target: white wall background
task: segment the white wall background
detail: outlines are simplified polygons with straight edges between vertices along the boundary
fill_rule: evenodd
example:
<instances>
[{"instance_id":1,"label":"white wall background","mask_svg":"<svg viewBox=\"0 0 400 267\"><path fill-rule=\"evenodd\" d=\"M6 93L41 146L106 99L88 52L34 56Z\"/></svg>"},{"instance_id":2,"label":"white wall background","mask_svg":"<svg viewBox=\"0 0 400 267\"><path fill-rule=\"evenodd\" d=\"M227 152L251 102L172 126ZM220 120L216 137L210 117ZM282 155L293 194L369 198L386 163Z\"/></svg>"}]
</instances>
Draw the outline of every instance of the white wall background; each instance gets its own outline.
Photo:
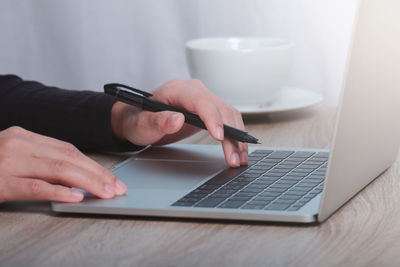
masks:
<instances>
[{"instance_id":1,"label":"white wall background","mask_svg":"<svg viewBox=\"0 0 400 267\"><path fill-rule=\"evenodd\" d=\"M357 0L112 0L0 0L0 73L12 73L20 75L26 79L32 79L65 88L101 91L103 83L112 82L123 82L145 89L151 89L174 77L185 79L189 78L185 63L184 46L185 41L195 38L214 36L270 36L291 39L295 44L295 53L293 66L288 84L322 93L327 105L336 105L342 81L346 57Z\"/></svg>"}]
</instances>

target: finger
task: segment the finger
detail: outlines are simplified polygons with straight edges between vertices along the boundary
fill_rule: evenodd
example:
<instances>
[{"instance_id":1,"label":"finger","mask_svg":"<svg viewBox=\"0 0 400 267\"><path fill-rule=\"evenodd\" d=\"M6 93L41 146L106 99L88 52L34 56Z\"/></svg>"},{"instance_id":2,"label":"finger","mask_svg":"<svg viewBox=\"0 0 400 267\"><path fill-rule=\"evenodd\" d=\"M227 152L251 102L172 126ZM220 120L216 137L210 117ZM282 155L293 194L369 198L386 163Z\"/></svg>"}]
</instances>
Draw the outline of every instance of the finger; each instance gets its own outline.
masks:
<instances>
[{"instance_id":1,"label":"finger","mask_svg":"<svg viewBox=\"0 0 400 267\"><path fill-rule=\"evenodd\" d=\"M202 82L196 79L188 80L188 83L203 91L215 105L220 108L220 112L222 116L224 124L243 130L245 129L242 117L240 113L210 91L205 86ZM227 161L231 165L236 166L236 159L234 163L233 160L237 158L235 154L232 155L232 153L238 153L240 161L240 165L248 165L248 144L239 142L233 146L231 145L236 141L231 140L230 142L223 142L223 147L224 145L227 152Z\"/></svg>"},{"instance_id":2,"label":"finger","mask_svg":"<svg viewBox=\"0 0 400 267\"><path fill-rule=\"evenodd\" d=\"M248 163L248 144L246 143L239 142L238 144L239 150L240 164L243 165L247 165ZM239 112L235 110L234 113L235 114L234 116L236 124L236 126L238 129L245 130L245 128L243 120L241 115Z\"/></svg>"},{"instance_id":3,"label":"finger","mask_svg":"<svg viewBox=\"0 0 400 267\"><path fill-rule=\"evenodd\" d=\"M37 148L33 150L32 158L40 161L43 160L48 164L59 164L56 162L65 162L84 173L85 173L86 177L85 181L90 182L90 184L98 184L102 183L109 186L117 195L121 195L125 193L127 187L122 182L118 180L114 174L91 159L86 156L72 145L62 146L46 145L36 144ZM30 176L30 172L23 174L26 176Z\"/></svg>"},{"instance_id":4,"label":"finger","mask_svg":"<svg viewBox=\"0 0 400 267\"><path fill-rule=\"evenodd\" d=\"M173 81L174 87L169 84L165 85L159 90L155 91L154 98L158 100L179 108L183 109L196 114L200 117L213 138L219 141L223 141L223 124L220 112L216 105L209 99L207 95L202 92L202 91L192 87L182 81L178 82Z\"/></svg>"},{"instance_id":5,"label":"finger","mask_svg":"<svg viewBox=\"0 0 400 267\"><path fill-rule=\"evenodd\" d=\"M15 161L10 160L9 164L15 166L7 168L16 176L30 178L32 173L35 174L35 166L32 166L32 162L39 163L60 162L64 165L72 165L82 172L86 172L87 179L91 180L91 184L98 184L104 182L111 187L112 195L116 194L120 195L125 193L126 187L123 183L117 180L115 176L109 171L84 155L72 145L68 143L36 134L25 130L19 127L12 127L6 130L6 135L10 136L12 143L13 150L11 152L21 160ZM49 182L53 182L56 178L47 175L46 178ZM70 184L80 188L79 183ZM41 174L36 178L42 178ZM108 191L106 195L110 195ZM24 149L17 149L19 147Z\"/></svg>"},{"instance_id":6,"label":"finger","mask_svg":"<svg viewBox=\"0 0 400 267\"><path fill-rule=\"evenodd\" d=\"M240 165L248 165L248 147L247 143L238 142L239 148L239 153L240 161Z\"/></svg>"},{"instance_id":7,"label":"finger","mask_svg":"<svg viewBox=\"0 0 400 267\"><path fill-rule=\"evenodd\" d=\"M51 158L42 158L40 159L36 159L24 160L24 165L19 166L19 177L24 178L33 178L43 180L47 182L60 184L83 189L101 198L113 198L117 193L114 188L114 185L104 180L102 176L97 176L93 173L79 167L67 161Z\"/></svg>"},{"instance_id":8,"label":"finger","mask_svg":"<svg viewBox=\"0 0 400 267\"><path fill-rule=\"evenodd\" d=\"M82 193L74 189L59 185L53 185L41 180L36 179L16 178L7 179L7 190L3 190L5 195L0 196L0 201L23 200L46 200L66 202L80 202L84 197Z\"/></svg>"},{"instance_id":9,"label":"finger","mask_svg":"<svg viewBox=\"0 0 400 267\"><path fill-rule=\"evenodd\" d=\"M86 180L90 180L92 184L96 184L105 183L109 185L113 191L119 195L124 194L126 190L126 186L121 182L117 180L115 176L109 171L82 154L81 152L72 145L67 143L63 146L55 145L51 143L46 143L46 144L35 142L29 139L17 137L13 136L8 142L12 150L8 152L13 156L3 159L8 161L2 164L7 164L7 169L11 176L24 177L29 177L36 172L35 166L31 163L51 164L55 165L59 163L51 163L54 162L60 162L65 165L73 165L74 167L82 172L86 173ZM50 182L52 182L52 176L46 176L45 178ZM12 160L12 157L18 157L18 161ZM42 173L38 173L36 177L41 178Z\"/></svg>"},{"instance_id":10,"label":"finger","mask_svg":"<svg viewBox=\"0 0 400 267\"><path fill-rule=\"evenodd\" d=\"M238 142L234 141L230 139L224 139L222 142L223 149L224 153L225 159L229 166L234 167L239 167L240 165L240 157L238 151Z\"/></svg>"},{"instance_id":11,"label":"finger","mask_svg":"<svg viewBox=\"0 0 400 267\"><path fill-rule=\"evenodd\" d=\"M188 110L197 114L204 123L208 131L215 140L220 141L224 140L224 133L222 117L220 112L214 104L214 103L210 102L206 97L202 95L197 98L190 101L187 105Z\"/></svg>"},{"instance_id":12,"label":"finger","mask_svg":"<svg viewBox=\"0 0 400 267\"><path fill-rule=\"evenodd\" d=\"M242 117L239 112L209 90L206 87L200 80L196 79L193 79L186 81L190 84L203 91L214 105L218 107L224 124L243 130L245 129ZM241 162L247 163L247 145L245 144L239 143L239 147Z\"/></svg>"},{"instance_id":13,"label":"finger","mask_svg":"<svg viewBox=\"0 0 400 267\"><path fill-rule=\"evenodd\" d=\"M248 163L248 145L245 143L239 142L234 140L230 140L230 142L222 142L223 146L227 146L228 159L230 158L229 154L232 153L237 153L239 156L240 161L240 165L247 165ZM236 110L229 106L222 110L224 111L222 113L224 124L231 126L238 129L243 130L245 129L243 121L240 113ZM233 157L236 159L236 155L230 157ZM233 145L231 144L236 143ZM231 162L232 164L232 159Z\"/></svg>"}]
</instances>

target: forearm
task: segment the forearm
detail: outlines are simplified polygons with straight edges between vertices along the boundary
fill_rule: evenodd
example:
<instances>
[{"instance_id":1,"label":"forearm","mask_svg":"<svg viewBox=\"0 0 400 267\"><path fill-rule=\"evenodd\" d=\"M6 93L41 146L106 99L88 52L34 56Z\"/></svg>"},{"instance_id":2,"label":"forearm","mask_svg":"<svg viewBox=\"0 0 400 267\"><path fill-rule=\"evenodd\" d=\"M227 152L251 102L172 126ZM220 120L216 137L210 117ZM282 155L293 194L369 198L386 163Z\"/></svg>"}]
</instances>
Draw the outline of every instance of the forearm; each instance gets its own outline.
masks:
<instances>
[{"instance_id":1,"label":"forearm","mask_svg":"<svg viewBox=\"0 0 400 267\"><path fill-rule=\"evenodd\" d=\"M0 110L1 114L0 125L0 130L16 125L31 131L69 142L82 149L90 149L114 151L121 151L134 150L139 148L120 141L114 136L111 120L111 112L115 101L111 98L101 93L86 91L79 91L65 90L54 87L48 87L40 83L24 81L16 76L8 75L6 76L0 76Z\"/></svg>"}]
</instances>

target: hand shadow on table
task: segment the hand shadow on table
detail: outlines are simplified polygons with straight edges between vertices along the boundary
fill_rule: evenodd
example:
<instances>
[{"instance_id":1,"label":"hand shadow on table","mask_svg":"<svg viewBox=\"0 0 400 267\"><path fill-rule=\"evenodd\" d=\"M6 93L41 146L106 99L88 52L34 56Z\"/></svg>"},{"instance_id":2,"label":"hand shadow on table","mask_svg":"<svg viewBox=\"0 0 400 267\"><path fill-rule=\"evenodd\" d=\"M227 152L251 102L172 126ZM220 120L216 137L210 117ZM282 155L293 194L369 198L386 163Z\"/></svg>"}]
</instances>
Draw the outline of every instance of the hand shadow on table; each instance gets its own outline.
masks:
<instances>
[{"instance_id":1,"label":"hand shadow on table","mask_svg":"<svg viewBox=\"0 0 400 267\"><path fill-rule=\"evenodd\" d=\"M51 205L49 201L21 200L17 200L19 201L11 201L3 203L0 203L0 212L21 213L43 214L49 215L52 211L51 210Z\"/></svg>"}]
</instances>

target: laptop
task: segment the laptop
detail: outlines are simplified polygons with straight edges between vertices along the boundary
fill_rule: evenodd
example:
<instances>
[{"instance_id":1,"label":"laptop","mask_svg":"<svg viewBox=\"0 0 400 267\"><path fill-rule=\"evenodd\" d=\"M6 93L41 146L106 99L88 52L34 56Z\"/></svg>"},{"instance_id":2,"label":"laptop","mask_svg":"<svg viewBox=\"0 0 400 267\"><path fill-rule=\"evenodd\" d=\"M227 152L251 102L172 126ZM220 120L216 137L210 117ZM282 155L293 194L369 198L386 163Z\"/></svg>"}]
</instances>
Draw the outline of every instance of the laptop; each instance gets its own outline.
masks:
<instances>
[{"instance_id":1,"label":"laptop","mask_svg":"<svg viewBox=\"0 0 400 267\"><path fill-rule=\"evenodd\" d=\"M349 57L330 150L263 147L253 146L249 147L249 165L234 169L227 166L220 146L204 145L171 145L163 147L151 147L134 155L114 168L112 172L128 186L127 195L108 200L97 199L89 194L82 203L52 203L52 209L57 212L88 213L144 216L264 221L307 223L322 222L383 172L390 167L397 157L400 138L400 124L398 120L400 113L400 18L397 13L400 8L400 0L360 0L358 5Z\"/></svg>"}]
</instances>

